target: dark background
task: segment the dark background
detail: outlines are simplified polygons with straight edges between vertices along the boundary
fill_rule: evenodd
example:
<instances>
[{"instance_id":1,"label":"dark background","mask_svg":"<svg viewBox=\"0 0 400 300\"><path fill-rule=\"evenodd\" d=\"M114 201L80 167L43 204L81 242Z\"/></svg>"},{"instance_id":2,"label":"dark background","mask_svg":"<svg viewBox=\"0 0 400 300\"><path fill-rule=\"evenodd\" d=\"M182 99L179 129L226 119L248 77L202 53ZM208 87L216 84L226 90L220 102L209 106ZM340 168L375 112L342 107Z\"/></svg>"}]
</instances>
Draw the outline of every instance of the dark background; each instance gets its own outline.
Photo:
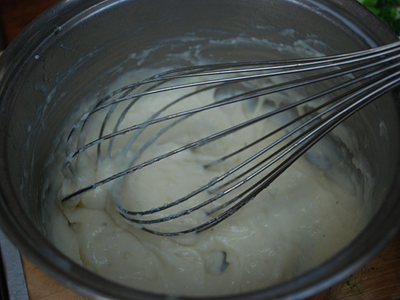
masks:
<instances>
[{"instance_id":1,"label":"dark background","mask_svg":"<svg viewBox=\"0 0 400 300\"><path fill-rule=\"evenodd\" d=\"M53 4L57 2L57 0L0 0L0 50L4 49L18 34L21 30L25 27L38 15L47 8Z\"/></svg>"}]
</instances>

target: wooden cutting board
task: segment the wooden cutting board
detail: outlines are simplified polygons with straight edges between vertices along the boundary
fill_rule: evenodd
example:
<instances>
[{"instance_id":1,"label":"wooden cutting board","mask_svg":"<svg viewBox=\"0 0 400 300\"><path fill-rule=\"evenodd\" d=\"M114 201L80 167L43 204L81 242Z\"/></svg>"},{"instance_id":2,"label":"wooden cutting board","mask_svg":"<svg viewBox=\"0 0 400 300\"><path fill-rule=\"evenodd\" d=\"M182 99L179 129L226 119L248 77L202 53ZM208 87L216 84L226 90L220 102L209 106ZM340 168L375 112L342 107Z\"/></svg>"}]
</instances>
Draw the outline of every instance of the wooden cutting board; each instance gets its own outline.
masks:
<instances>
[{"instance_id":1,"label":"wooden cutting board","mask_svg":"<svg viewBox=\"0 0 400 300\"><path fill-rule=\"evenodd\" d=\"M393 300L400 299L400 235L398 235L382 252L363 268L345 280L326 291L306 300L354 300L358 299L363 300ZM48 276L30 262L24 257L22 257L23 266L25 274L29 296L31 300L65 300L70 299L83 300L88 298L80 296Z\"/></svg>"}]
</instances>

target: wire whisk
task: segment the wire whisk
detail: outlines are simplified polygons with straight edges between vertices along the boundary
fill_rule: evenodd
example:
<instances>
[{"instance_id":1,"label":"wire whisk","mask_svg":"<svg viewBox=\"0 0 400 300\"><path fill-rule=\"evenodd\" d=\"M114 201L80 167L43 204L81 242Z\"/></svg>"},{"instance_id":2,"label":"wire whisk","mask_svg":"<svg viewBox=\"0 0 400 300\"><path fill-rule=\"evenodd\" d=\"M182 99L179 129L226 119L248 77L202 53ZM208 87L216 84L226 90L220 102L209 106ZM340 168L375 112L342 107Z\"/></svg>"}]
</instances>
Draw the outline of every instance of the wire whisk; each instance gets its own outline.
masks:
<instances>
[{"instance_id":1,"label":"wire whisk","mask_svg":"<svg viewBox=\"0 0 400 300\"><path fill-rule=\"evenodd\" d=\"M184 67L166 71L143 80L121 87L97 101L73 126L66 139L66 157L63 167L66 178L82 178L81 171L89 172L84 157L96 157L96 169L105 164L107 170L94 182L88 182L63 197L62 203L66 204L107 184L112 185L109 196L121 216L141 229L153 234L164 236L174 236L207 230L233 215L250 202L323 137L349 117L373 101L398 87L400 79L400 41L391 44L366 50L338 55L299 59L272 61L241 62ZM153 168L168 160L185 161L185 155L199 154L200 168L211 175L208 179L173 199L163 199L153 207L134 206L122 191L129 176L140 176L149 168ZM209 120L218 119L218 115L210 115L221 108L227 116L239 108L247 118L234 118L233 122L220 127L213 126ZM148 116L141 113L141 107L151 106ZM152 180L147 189L157 188L157 180ZM251 135L256 125L260 127L258 136ZM132 123L131 112L135 113L138 121ZM224 141L233 147L219 148ZM273 126L262 125L268 120L272 120ZM90 128L97 134L91 136L87 134ZM195 131L194 135L186 134L184 130ZM206 102L199 101L200 97L207 98ZM198 213L199 219L189 217ZM175 177L167 171L167 176Z\"/></svg>"}]
</instances>

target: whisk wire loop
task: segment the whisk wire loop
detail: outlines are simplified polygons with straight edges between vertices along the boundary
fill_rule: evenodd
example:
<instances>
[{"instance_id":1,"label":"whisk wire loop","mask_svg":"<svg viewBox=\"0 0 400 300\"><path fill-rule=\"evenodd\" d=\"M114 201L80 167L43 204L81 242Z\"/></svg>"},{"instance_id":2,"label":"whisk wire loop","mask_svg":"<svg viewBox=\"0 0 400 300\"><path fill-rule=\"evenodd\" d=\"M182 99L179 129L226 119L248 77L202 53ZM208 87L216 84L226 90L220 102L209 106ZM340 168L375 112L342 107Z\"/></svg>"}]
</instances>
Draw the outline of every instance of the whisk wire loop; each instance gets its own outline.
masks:
<instances>
[{"instance_id":1,"label":"whisk wire loop","mask_svg":"<svg viewBox=\"0 0 400 300\"><path fill-rule=\"evenodd\" d=\"M101 99L73 125L66 142L66 160L64 166L75 176L78 156L93 146L97 146L97 160L101 160L102 144L109 140L105 159L112 159L114 138L133 132L120 155L127 156L132 146L137 144L140 136L149 128L158 124L160 128L143 141L126 163L127 168L98 181L82 187L60 200L64 203L100 186L115 181L114 200L118 213L124 218L150 233L163 236L173 236L207 230L236 213L278 178L281 174L330 131L359 110L399 86L400 78L400 41L389 45L356 52L331 56L280 61L232 63L189 67L164 72L121 88ZM224 155L203 164L203 169L210 169L239 155L245 155L243 159L196 189L175 200L153 208L134 210L125 208L117 196L122 178L188 150L192 151L268 119L294 112L298 115L285 121L265 135ZM284 103L273 109L227 128L212 133L140 162L135 163L157 140L177 126L201 113L256 99L264 99L289 91L303 89L313 90L314 86L333 81L329 86L292 102ZM133 107L150 95L161 95L186 89L190 90L163 105L142 122L121 128L126 116ZM248 84L252 87L210 103L170 113L169 111L181 103L191 101L193 96L226 88L234 88L234 84ZM204 209L209 218L200 224L183 229L168 231L151 226L158 224L169 223ZM97 138L87 143L81 139L92 116L107 109ZM164 214L159 213L177 208L203 193L208 193L208 197L190 206ZM107 126L121 103L129 103L123 109L111 131L106 133ZM261 148L246 157L245 152L257 146ZM263 83L276 78L278 83ZM277 135L273 142L265 142ZM75 140L77 149L71 148Z\"/></svg>"}]
</instances>

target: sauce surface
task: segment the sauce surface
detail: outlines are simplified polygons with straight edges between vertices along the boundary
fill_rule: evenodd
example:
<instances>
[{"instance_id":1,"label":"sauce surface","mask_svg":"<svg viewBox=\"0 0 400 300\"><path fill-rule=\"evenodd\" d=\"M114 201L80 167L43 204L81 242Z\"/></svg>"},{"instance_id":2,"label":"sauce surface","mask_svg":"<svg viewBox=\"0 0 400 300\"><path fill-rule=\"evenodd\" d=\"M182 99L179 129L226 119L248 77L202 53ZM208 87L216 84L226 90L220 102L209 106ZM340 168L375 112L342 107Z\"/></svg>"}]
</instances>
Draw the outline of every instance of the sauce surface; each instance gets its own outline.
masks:
<instances>
[{"instance_id":1,"label":"sauce surface","mask_svg":"<svg viewBox=\"0 0 400 300\"><path fill-rule=\"evenodd\" d=\"M79 174L72 178L57 170L50 174L50 185L54 188L57 199L51 223L51 236L55 245L75 261L102 276L126 285L148 291L178 295L212 296L242 293L267 287L292 278L320 264L342 248L358 234L368 220L361 193L345 162L330 159L336 157L330 141L322 140L315 149L300 159L240 211L211 229L200 233L169 237L156 236L145 232L122 217L115 208L115 201L119 201L124 208L132 210L144 210L163 205L182 197L230 169L271 142L273 138L216 166L204 168L205 163L216 159L259 138L282 125L288 116L266 119L245 129L238 134L224 138L216 142L178 154L142 169L111 184L106 184L63 203L59 200L81 187L100 180L126 168L144 144L166 125L162 123L146 128L125 153L124 149L132 136L128 134L114 140L108 155L108 142L103 142L100 162L94 147L80 154L74 170ZM276 108L283 100L278 96L253 100L214 109L194 116L162 134L134 160L135 164L180 147L211 133L220 131ZM126 114L120 128L143 122L165 105L188 91L180 91L170 94L153 95L143 101L139 101ZM178 231L208 220L207 209L201 209L180 220L157 224L151 227L161 231ZM220 89L196 95L191 101L183 101L173 106L173 110L181 111L218 101L222 95L233 91ZM96 139L105 117L105 112L93 115L83 135L87 142ZM210 197L209 193L203 192L172 211L176 213ZM122 111L123 107L116 109L104 130L111 133ZM113 84L110 89L135 81L129 73ZM295 91L284 96L294 101L301 96ZM56 151L56 157L65 155L63 144ZM161 210L155 217L163 217L170 214Z\"/></svg>"}]
</instances>

